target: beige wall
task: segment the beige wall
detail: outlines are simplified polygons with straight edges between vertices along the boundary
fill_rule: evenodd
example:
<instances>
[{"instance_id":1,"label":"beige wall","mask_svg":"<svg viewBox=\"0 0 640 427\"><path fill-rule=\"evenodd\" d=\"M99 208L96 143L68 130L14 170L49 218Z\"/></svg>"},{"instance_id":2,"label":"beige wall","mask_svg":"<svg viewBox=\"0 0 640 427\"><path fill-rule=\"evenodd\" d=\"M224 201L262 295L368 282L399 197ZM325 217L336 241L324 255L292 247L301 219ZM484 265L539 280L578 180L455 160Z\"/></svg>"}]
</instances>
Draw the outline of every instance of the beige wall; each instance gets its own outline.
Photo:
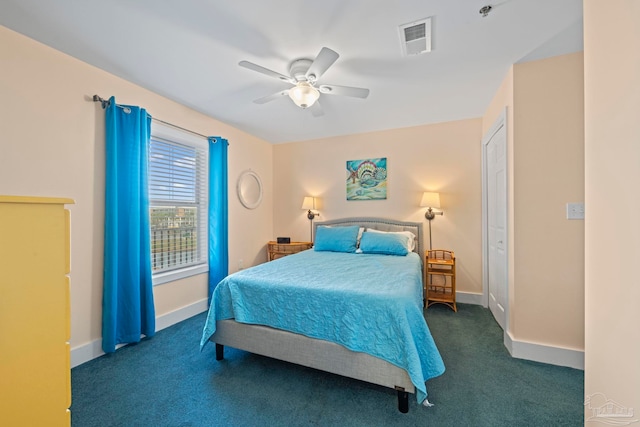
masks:
<instances>
[{"instance_id":1,"label":"beige wall","mask_svg":"<svg viewBox=\"0 0 640 427\"><path fill-rule=\"evenodd\" d=\"M104 111L90 99L93 93L106 97L114 95L119 103L141 105L155 117L206 135L221 135L229 140L229 197L230 259L244 259L245 266L265 260L264 242L272 236L273 195L267 190L262 206L252 211L243 209L235 196L235 180L241 171L250 168L260 174L266 189L272 188L272 148L270 144L68 56L9 30L0 26L0 185L0 194L69 197L77 201L71 208L71 265L72 349L101 339L101 323L104 187ZM161 316L206 299L206 274L158 286L154 289L157 316ZM234 272L236 265L230 263L230 270Z\"/></svg>"},{"instance_id":2,"label":"beige wall","mask_svg":"<svg viewBox=\"0 0 640 427\"><path fill-rule=\"evenodd\" d=\"M586 347L585 396L599 393L627 408L634 408L636 420L640 409L640 336L638 329L640 322L640 287L638 283L637 263L640 252L640 228L638 218L640 199L637 184L640 180L640 85L637 80L640 73L640 3L636 0L584 0L585 55L585 113L586 239Z\"/></svg>"},{"instance_id":3,"label":"beige wall","mask_svg":"<svg viewBox=\"0 0 640 427\"><path fill-rule=\"evenodd\" d=\"M514 65L507 74L483 118L483 132L487 131L503 109L507 107L508 155L509 268L509 321L508 332L513 340L579 350L584 349L584 221L566 219L566 202L584 202L584 136L583 57L582 52Z\"/></svg>"},{"instance_id":4,"label":"beige wall","mask_svg":"<svg viewBox=\"0 0 640 427\"><path fill-rule=\"evenodd\" d=\"M309 222L301 206L304 195L313 195L321 198L319 221L350 216L375 216L422 222L425 230L425 247L428 247L428 223L424 217L425 209L418 206L423 191L440 191L443 216L437 216L432 224L434 248L447 248L455 251L458 263L458 290L462 292L481 293L481 163L480 159L481 119L473 119L400 129L284 144L274 146L274 236L289 236L297 241L310 239ZM387 157L388 167L388 199L374 201L346 201L346 160Z\"/></svg>"},{"instance_id":5,"label":"beige wall","mask_svg":"<svg viewBox=\"0 0 640 427\"><path fill-rule=\"evenodd\" d=\"M513 231L514 253L514 312L511 317L511 332L517 339L532 342L544 342L553 345L583 350L584 346L584 220L566 220L566 202L584 202L584 112L583 55L582 52L514 65L514 166L514 227Z\"/></svg>"}]
</instances>

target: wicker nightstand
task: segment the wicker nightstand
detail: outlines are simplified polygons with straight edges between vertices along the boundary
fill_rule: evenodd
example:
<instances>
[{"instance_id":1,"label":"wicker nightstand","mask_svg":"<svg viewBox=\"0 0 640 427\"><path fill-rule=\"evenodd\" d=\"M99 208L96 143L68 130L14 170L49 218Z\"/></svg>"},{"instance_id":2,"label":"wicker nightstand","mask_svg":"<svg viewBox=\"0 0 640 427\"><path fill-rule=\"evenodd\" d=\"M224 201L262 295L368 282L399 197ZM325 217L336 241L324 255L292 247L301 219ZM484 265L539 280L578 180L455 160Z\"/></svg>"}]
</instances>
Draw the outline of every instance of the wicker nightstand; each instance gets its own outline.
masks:
<instances>
[{"instance_id":1,"label":"wicker nightstand","mask_svg":"<svg viewBox=\"0 0 640 427\"><path fill-rule=\"evenodd\" d=\"M426 303L427 307L436 303L442 303L452 308L454 312L457 312L456 299L456 259L453 251L445 250L429 250L425 251L426 267L425 290L426 288Z\"/></svg>"},{"instance_id":2,"label":"wicker nightstand","mask_svg":"<svg viewBox=\"0 0 640 427\"><path fill-rule=\"evenodd\" d=\"M267 245L268 261L270 261L289 255L293 254L312 248L313 244L312 242L293 242L284 244L273 241L269 241Z\"/></svg>"}]
</instances>

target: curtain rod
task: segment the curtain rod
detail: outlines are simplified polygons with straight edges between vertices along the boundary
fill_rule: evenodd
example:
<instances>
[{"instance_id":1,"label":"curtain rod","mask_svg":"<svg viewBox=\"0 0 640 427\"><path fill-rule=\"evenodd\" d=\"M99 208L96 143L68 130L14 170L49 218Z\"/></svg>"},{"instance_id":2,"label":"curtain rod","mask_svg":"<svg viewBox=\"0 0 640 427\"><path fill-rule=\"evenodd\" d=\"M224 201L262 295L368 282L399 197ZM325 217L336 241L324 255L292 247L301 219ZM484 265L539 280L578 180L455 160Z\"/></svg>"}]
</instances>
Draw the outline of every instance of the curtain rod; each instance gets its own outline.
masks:
<instances>
[{"instance_id":1,"label":"curtain rod","mask_svg":"<svg viewBox=\"0 0 640 427\"><path fill-rule=\"evenodd\" d=\"M173 124L150 116L152 120L182 130L207 139L210 137ZM110 105L110 101L101 97L97 95L93 95L93 102L100 102L103 109ZM115 105L121 108L126 108L117 104Z\"/></svg>"}]
</instances>

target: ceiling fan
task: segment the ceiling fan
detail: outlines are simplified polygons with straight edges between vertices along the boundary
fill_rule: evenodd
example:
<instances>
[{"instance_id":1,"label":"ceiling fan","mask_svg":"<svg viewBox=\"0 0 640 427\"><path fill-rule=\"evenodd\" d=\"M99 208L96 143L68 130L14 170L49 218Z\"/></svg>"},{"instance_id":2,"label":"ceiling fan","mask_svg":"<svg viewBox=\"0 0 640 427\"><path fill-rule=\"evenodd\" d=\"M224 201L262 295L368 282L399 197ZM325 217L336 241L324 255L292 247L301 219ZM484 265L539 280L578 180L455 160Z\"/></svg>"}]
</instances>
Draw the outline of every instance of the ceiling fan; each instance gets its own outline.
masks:
<instances>
[{"instance_id":1,"label":"ceiling fan","mask_svg":"<svg viewBox=\"0 0 640 427\"><path fill-rule=\"evenodd\" d=\"M324 46L314 60L303 58L292 61L289 68L289 76L271 70L247 61L238 62L240 66L292 84L292 88L285 90L254 100L253 103L263 104L288 95L296 105L304 109L309 108L314 116L322 116L324 112L317 101L321 94L326 94L348 96L366 99L369 94L369 89L328 84L318 84L318 80L339 57L338 53Z\"/></svg>"}]
</instances>

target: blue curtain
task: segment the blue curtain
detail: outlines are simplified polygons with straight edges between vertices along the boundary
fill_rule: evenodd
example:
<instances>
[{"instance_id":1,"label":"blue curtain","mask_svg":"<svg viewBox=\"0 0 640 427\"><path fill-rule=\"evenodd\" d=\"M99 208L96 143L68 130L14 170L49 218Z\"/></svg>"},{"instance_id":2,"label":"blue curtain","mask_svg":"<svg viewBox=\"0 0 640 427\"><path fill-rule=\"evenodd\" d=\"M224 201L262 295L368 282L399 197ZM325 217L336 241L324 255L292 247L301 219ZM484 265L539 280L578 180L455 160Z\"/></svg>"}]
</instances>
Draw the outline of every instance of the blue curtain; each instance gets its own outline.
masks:
<instances>
[{"instance_id":1,"label":"blue curtain","mask_svg":"<svg viewBox=\"0 0 640 427\"><path fill-rule=\"evenodd\" d=\"M142 334L151 338L155 333L155 313L153 299L150 242L148 182L148 152L151 118L143 108L132 106L116 106L115 98L111 97L106 112L106 181L104 259L103 315L102 333L103 337L102 346L106 353L114 352L117 344L139 342Z\"/></svg>"},{"instance_id":2,"label":"blue curtain","mask_svg":"<svg viewBox=\"0 0 640 427\"><path fill-rule=\"evenodd\" d=\"M227 154L228 140L218 137L209 137L209 144L209 234L209 272L208 283L209 291L208 296L210 304L213 291L219 282L228 275L228 175Z\"/></svg>"}]
</instances>

